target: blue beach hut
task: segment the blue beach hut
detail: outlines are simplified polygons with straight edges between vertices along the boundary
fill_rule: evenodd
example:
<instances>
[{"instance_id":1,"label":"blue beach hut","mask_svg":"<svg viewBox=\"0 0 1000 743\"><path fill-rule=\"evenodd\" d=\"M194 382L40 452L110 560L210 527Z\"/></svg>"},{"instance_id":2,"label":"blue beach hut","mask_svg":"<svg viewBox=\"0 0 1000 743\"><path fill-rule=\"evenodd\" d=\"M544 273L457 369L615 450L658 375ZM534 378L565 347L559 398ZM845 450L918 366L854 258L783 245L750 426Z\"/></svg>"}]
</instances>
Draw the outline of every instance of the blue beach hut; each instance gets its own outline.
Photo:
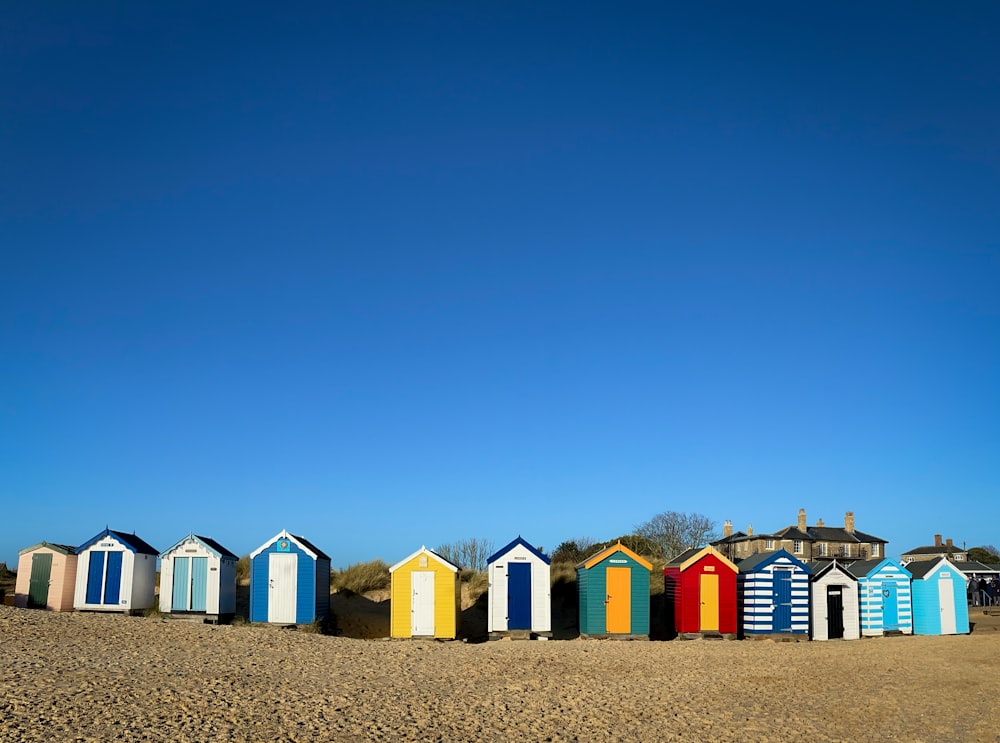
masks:
<instances>
[{"instance_id":1,"label":"blue beach hut","mask_svg":"<svg viewBox=\"0 0 1000 743\"><path fill-rule=\"evenodd\" d=\"M116 611L128 613L148 609L154 605L156 566L158 551L136 535L107 528L76 548L77 566L74 605L75 610L96 611Z\"/></svg>"},{"instance_id":2,"label":"blue beach hut","mask_svg":"<svg viewBox=\"0 0 1000 743\"><path fill-rule=\"evenodd\" d=\"M743 635L770 635L799 636L808 640L809 630L809 610L810 570L805 564L783 549L773 552L757 553L740 561L737 579L737 603L740 613L740 629Z\"/></svg>"},{"instance_id":3,"label":"blue beach hut","mask_svg":"<svg viewBox=\"0 0 1000 743\"><path fill-rule=\"evenodd\" d=\"M881 636L887 633L913 634L913 618L911 588L911 575L901 564L889 558L881 559L856 561L848 567L848 571L858 579L861 632L863 636Z\"/></svg>"},{"instance_id":4,"label":"blue beach hut","mask_svg":"<svg viewBox=\"0 0 1000 743\"><path fill-rule=\"evenodd\" d=\"M308 624L328 617L330 602L330 558L305 538L283 530L250 554L250 621L283 624Z\"/></svg>"},{"instance_id":5,"label":"blue beach hut","mask_svg":"<svg viewBox=\"0 0 1000 743\"><path fill-rule=\"evenodd\" d=\"M913 634L926 635L966 634L970 632L965 578L962 572L944 557L931 561L912 561L905 566L912 576Z\"/></svg>"}]
</instances>

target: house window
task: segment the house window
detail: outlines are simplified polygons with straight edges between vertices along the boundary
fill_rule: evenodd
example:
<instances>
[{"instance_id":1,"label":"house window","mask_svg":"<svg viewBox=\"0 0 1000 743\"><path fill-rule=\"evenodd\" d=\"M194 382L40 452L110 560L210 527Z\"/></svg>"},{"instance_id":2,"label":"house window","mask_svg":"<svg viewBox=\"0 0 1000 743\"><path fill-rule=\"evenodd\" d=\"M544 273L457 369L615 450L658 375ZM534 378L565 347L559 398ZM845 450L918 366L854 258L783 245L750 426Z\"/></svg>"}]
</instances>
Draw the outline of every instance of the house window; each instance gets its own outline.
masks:
<instances>
[{"instance_id":1,"label":"house window","mask_svg":"<svg viewBox=\"0 0 1000 743\"><path fill-rule=\"evenodd\" d=\"M871 546L871 551L872 557L878 557L879 555L879 547L880 547L878 543L873 543Z\"/></svg>"},{"instance_id":2,"label":"house window","mask_svg":"<svg viewBox=\"0 0 1000 743\"><path fill-rule=\"evenodd\" d=\"M817 545L818 555L822 557L827 556L827 543L820 543Z\"/></svg>"},{"instance_id":3,"label":"house window","mask_svg":"<svg viewBox=\"0 0 1000 743\"><path fill-rule=\"evenodd\" d=\"M795 540L793 543L793 549L795 554L802 554L803 549L803 544L802 540Z\"/></svg>"},{"instance_id":4,"label":"house window","mask_svg":"<svg viewBox=\"0 0 1000 743\"><path fill-rule=\"evenodd\" d=\"M772 552L775 548L775 543L773 539L765 539L765 549Z\"/></svg>"}]
</instances>

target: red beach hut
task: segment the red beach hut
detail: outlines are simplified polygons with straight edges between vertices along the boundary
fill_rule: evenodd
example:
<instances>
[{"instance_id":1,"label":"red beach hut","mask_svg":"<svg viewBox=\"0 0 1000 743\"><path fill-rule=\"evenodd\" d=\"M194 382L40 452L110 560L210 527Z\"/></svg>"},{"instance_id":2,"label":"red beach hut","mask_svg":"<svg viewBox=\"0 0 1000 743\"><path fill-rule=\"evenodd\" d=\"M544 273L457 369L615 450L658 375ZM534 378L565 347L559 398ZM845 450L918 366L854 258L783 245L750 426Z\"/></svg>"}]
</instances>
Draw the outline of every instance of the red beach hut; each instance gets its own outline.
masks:
<instances>
[{"instance_id":1,"label":"red beach hut","mask_svg":"<svg viewBox=\"0 0 1000 743\"><path fill-rule=\"evenodd\" d=\"M710 545L685 551L668 562L664 568L664 582L667 607L667 628L670 634L690 633L737 634L737 581L738 567Z\"/></svg>"}]
</instances>

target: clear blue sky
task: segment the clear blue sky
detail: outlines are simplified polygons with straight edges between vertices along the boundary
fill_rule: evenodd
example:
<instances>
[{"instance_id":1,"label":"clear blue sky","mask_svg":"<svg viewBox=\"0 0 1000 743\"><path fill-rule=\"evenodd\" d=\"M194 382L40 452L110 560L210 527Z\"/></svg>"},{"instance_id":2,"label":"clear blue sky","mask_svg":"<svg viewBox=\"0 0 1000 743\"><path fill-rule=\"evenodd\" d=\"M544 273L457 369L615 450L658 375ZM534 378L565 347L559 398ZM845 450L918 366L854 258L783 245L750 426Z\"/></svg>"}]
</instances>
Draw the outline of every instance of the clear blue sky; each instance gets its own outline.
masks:
<instances>
[{"instance_id":1,"label":"clear blue sky","mask_svg":"<svg viewBox=\"0 0 1000 743\"><path fill-rule=\"evenodd\" d=\"M886 539L893 556L943 535L970 546L1000 543L1000 14L996 3L876 5L869 3L463 3L171 4L6 3L0 13L0 557L14 565L19 548L44 540L78 545L105 527L135 532L162 551L192 530L245 554L284 528L313 540L340 566L380 557L391 563L418 548L477 536L502 545L519 534L548 550L573 537L614 538L662 510L694 512L767 532L794 523L799 508L833 526L854 510L858 528Z\"/></svg>"}]
</instances>

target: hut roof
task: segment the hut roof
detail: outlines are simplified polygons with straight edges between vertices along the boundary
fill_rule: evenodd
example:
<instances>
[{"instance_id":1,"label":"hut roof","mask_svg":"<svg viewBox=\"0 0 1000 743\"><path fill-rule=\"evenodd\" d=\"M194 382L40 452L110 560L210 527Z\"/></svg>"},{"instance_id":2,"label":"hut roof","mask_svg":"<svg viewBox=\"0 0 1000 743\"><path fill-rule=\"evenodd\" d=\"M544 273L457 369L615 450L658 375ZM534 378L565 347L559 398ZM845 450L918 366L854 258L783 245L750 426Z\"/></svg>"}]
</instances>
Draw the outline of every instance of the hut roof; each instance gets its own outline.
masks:
<instances>
[{"instance_id":1,"label":"hut roof","mask_svg":"<svg viewBox=\"0 0 1000 743\"><path fill-rule=\"evenodd\" d=\"M21 549L18 554L21 555L34 551L41 548L47 548L65 555L76 555L76 547L43 541L34 545Z\"/></svg>"},{"instance_id":2,"label":"hut roof","mask_svg":"<svg viewBox=\"0 0 1000 743\"><path fill-rule=\"evenodd\" d=\"M518 545L524 546L527 550L547 564L550 564L550 558L527 542L520 535L505 546L498 550L486 560L487 564L492 563Z\"/></svg>"},{"instance_id":3,"label":"hut roof","mask_svg":"<svg viewBox=\"0 0 1000 743\"><path fill-rule=\"evenodd\" d=\"M857 577L849 572L844 564L839 563L835 560L829 561L814 561L806 563L807 568L811 571L813 579L817 579L829 572L835 570L840 572L851 579L856 581Z\"/></svg>"},{"instance_id":4,"label":"hut roof","mask_svg":"<svg viewBox=\"0 0 1000 743\"><path fill-rule=\"evenodd\" d=\"M798 564L808 573L810 569L800 560L783 548L772 552L757 552L737 562L739 572L749 572L765 566L781 557L787 558Z\"/></svg>"},{"instance_id":5,"label":"hut roof","mask_svg":"<svg viewBox=\"0 0 1000 743\"><path fill-rule=\"evenodd\" d=\"M434 559L453 572L457 573L460 568L458 566L434 551L423 546L413 553L399 561L389 568L389 573L393 572L421 554L425 554Z\"/></svg>"},{"instance_id":6,"label":"hut roof","mask_svg":"<svg viewBox=\"0 0 1000 743\"><path fill-rule=\"evenodd\" d=\"M920 579L924 578L928 575L944 565L950 566L961 574L961 570L952 562L943 557L936 560L927 560L913 561L905 565L906 569L912 574L914 578Z\"/></svg>"},{"instance_id":7,"label":"hut roof","mask_svg":"<svg viewBox=\"0 0 1000 743\"><path fill-rule=\"evenodd\" d=\"M283 530L266 542L251 553L251 558L255 557L272 544L280 539L289 539L295 543L302 549L308 553L316 559L323 559L330 560L329 556L322 551L309 541L303 537L289 533L287 530Z\"/></svg>"},{"instance_id":8,"label":"hut roof","mask_svg":"<svg viewBox=\"0 0 1000 743\"><path fill-rule=\"evenodd\" d=\"M238 560L238 557L220 544L216 540L206 537L197 535L190 533L160 554L161 557L165 556L189 540L193 539L199 542L205 547L220 557Z\"/></svg>"},{"instance_id":9,"label":"hut roof","mask_svg":"<svg viewBox=\"0 0 1000 743\"><path fill-rule=\"evenodd\" d=\"M577 567L581 567L589 569L611 555L617 552L621 552L626 554L648 570L652 570L652 564L642 557L619 542L617 544L611 545L601 550L578 564Z\"/></svg>"},{"instance_id":10,"label":"hut roof","mask_svg":"<svg viewBox=\"0 0 1000 743\"><path fill-rule=\"evenodd\" d=\"M735 572L739 570L734 563L715 548L710 545L703 547L697 547L689 549L681 553L666 563L666 567L678 567L682 570L687 569L690 565L706 556L711 555L716 557Z\"/></svg>"},{"instance_id":11,"label":"hut roof","mask_svg":"<svg viewBox=\"0 0 1000 743\"><path fill-rule=\"evenodd\" d=\"M159 552L153 547L133 533L131 534L107 528L78 547L75 551L80 552L99 541L105 537L110 536L121 542L131 551L137 553L158 556Z\"/></svg>"}]
</instances>

